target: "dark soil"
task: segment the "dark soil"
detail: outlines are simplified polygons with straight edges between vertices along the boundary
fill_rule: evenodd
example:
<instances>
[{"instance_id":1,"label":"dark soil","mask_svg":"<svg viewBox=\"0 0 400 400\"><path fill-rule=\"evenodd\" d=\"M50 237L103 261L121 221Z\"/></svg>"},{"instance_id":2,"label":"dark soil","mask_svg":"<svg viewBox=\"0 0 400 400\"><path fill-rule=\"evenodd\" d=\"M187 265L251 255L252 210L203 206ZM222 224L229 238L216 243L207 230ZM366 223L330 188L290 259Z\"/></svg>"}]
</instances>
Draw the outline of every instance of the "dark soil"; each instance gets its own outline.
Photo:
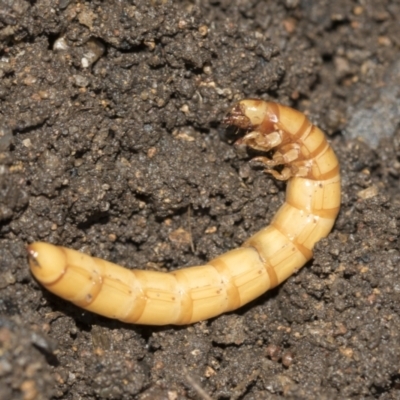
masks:
<instances>
[{"instance_id":1,"label":"dark soil","mask_svg":"<svg viewBox=\"0 0 400 400\"><path fill-rule=\"evenodd\" d=\"M398 0L290 0L150 1L0 0L0 399L278 399L400 399L400 274L399 231L400 209L400 4ZM46 292L29 274L25 244L40 240L71 247L126 266L167 271L181 266L198 265L235 247L268 223L284 199L285 186L247 163L253 154L234 147L221 120L236 100L246 97L258 97L286 103L304 112L327 133L341 161L343 181L342 209L331 235L317 244L314 260L278 288L236 312L186 327L154 327L127 325L88 313Z\"/></svg>"}]
</instances>

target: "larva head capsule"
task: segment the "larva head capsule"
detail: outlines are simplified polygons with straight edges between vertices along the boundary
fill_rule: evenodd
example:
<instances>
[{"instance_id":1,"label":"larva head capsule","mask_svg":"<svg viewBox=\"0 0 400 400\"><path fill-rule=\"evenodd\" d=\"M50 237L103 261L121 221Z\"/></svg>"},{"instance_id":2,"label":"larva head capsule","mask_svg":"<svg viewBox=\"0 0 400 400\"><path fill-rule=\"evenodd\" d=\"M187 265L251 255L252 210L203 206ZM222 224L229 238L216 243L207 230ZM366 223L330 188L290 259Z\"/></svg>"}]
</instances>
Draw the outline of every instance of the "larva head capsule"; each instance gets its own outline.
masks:
<instances>
[{"instance_id":1,"label":"larva head capsule","mask_svg":"<svg viewBox=\"0 0 400 400\"><path fill-rule=\"evenodd\" d=\"M50 244L41 242L35 242L27 247L30 267L31 272L34 276L41 284L46 285L54 283L64 275L67 264L65 255L62 248L54 246Z\"/></svg>"},{"instance_id":2,"label":"larva head capsule","mask_svg":"<svg viewBox=\"0 0 400 400\"><path fill-rule=\"evenodd\" d=\"M272 123L277 122L277 117L269 105L271 104L262 100L252 99L245 99L237 103L232 109L224 121L227 125L233 125L248 131L255 130L261 125L265 124L267 122Z\"/></svg>"}]
</instances>

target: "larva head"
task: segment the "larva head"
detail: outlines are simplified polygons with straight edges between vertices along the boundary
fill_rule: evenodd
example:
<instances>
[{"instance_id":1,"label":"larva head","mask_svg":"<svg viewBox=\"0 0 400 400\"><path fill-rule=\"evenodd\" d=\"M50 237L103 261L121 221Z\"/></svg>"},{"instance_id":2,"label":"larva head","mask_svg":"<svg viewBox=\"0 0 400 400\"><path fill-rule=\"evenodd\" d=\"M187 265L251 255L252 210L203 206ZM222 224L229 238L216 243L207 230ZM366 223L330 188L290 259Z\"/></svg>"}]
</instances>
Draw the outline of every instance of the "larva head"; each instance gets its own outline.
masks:
<instances>
[{"instance_id":1,"label":"larva head","mask_svg":"<svg viewBox=\"0 0 400 400\"><path fill-rule=\"evenodd\" d=\"M34 276L41 284L46 285L56 282L65 272L67 263L66 262L66 257L62 248L47 243L39 242L35 242L27 247L30 268L31 272Z\"/></svg>"},{"instance_id":2,"label":"larva head","mask_svg":"<svg viewBox=\"0 0 400 400\"><path fill-rule=\"evenodd\" d=\"M225 119L224 122L229 125L234 125L241 129L248 130L255 130L259 126L265 122L266 118L271 119L269 104L271 104L262 100L256 99L245 99L237 103Z\"/></svg>"}]
</instances>

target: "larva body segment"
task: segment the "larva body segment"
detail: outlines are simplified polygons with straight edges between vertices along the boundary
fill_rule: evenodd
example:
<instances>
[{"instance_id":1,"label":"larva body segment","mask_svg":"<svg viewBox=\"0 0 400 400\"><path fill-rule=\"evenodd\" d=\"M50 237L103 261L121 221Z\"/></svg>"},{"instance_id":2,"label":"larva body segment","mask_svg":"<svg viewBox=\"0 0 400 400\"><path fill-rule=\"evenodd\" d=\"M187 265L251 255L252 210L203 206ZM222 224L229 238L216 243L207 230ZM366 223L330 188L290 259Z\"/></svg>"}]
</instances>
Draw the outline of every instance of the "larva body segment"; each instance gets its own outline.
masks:
<instances>
[{"instance_id":1,"label":"larva body segment","mask_svg":"<svg viewBox=\"0 0 400 400\"><path fill-rule=\"evenodd\" d=\"M37 280L53 293L87 310L126 322L151 325L188 324L207 319L240 307L281 283L311 259L315 243L330 233L340 206L340 178L338 161L324 134L301 113L293 109L274 103L250 99L239 102L225 119L226 123L244 129L248 132L240 141L252 148L265 151L275 148L274 158L257 157L272 175L281 180L289 179L285 202L268 226L248 239L241 247L228 252L212 260L205 265L186 268L167 273L138 270L129 270L109 262L69 249L39 242L28 245L28 251L31 271ZM277 165L284 165L281 172L271 169Z\"/></svg>"}]
</instances>

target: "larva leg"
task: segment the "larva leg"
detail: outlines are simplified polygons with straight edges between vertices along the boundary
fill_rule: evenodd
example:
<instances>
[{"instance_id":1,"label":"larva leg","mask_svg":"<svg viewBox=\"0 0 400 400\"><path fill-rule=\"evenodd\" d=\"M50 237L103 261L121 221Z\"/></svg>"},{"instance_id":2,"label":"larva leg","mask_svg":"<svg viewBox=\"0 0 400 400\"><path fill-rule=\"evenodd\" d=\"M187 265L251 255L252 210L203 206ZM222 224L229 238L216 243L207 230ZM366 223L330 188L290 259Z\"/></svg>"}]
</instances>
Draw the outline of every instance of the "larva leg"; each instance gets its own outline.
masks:
<instances>
[{"instance_id":1,"label":"larva leg","mask_svg":"<svg viewBox=\"0 0 400 400\"><path fill-rule=\"evenodd\" d=\"M301 113L288 107L259 100L250 99L239 102L228 115L224 122L249 132L239 141L255 149L263 151L276 150L272 159L264 157L257 158L276 179L288 180L286 200L273 219L271 224L250 238L239 248L228 252L210 261L206 265L180 269L169 273L135 270L129 270L101 259L94 258L74 250L38 242L27 246L31 271L35 278L50 291L87 310L126 322L157 325L170 324L187 324L213 317L238 308L259 296L269 289L278 285L312 258L312 251L316 242L329 234L340 207L340 177L338 160L325 138L324 134ZM272 168L278 165L284 166L280 172Z\"/></svg>"},{"instance_id":2,"label":"larva leg","mask_svg":"<svg viewBox=\"0 0 400 400\"><path fill-rule=\"evenodd\" d=\"M276 179L282 181L286 181L292 177L293 176L291 168L285 167L280 172L276 170L267 168L265 171L266 173L270 174Z\"/></svg>"},{"instance_id":3,"label":"larva leg","mask_svg":"<svg viewBox=\"0 0 400 400\"><path fill-rule=\"evenodd\" d=\"M244 144L256 150L267 151L275 147L279 146L282 142L282 138L280 132L273 132L267 135L260 135L260 133L256 131L252 131L246 135L238 141L240 144Z\"/></svg>"},{"instance_id":4,"label":"larva leg","mask_svg":"<svg viewBox=\"0 0 400 400\"><path fill-rule=\"evenodd\" d=\"M289 144L281 147L281 149L275 152L272 159L265 157L256 157L255 160L262 161L265 165L273 167L274 166L291 163L297 160L299 156L299 146L296 144Z\"/></svg>"},{"instance_id":5,"label":"larva leg","mask_svg":"<svg viewBox=\"0 0 400 400\"><path fill-rule=\"evenodd\" d=\"M259 162L266 166L265 172L271 174L275 178L279 180L287 180L294 176L300 177L304 177L308 174L310 169L310 165L302 161L300 162L287 162L286 160L292 156L290 154L288 157L282 156L277 160L272 159L272 160L266 157L255 157L251 162ZM272 168L280 165L285 165L283 169L280 172ZM297 151L295 157L297 158Z\"/></svg>"}]
</instances>

